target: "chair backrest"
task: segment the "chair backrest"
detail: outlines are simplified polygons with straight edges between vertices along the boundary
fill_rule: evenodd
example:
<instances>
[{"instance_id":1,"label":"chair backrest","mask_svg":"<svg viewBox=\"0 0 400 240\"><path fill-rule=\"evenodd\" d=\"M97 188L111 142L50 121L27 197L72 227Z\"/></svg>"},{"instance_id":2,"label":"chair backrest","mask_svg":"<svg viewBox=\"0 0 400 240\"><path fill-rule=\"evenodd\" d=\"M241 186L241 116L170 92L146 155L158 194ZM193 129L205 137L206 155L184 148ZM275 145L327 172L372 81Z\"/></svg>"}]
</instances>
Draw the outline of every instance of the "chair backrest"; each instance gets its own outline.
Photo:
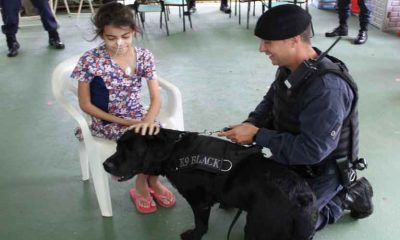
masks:
<instances>
[{"instance_id":1,"label":"chair backrest","mask_svg":"<svg viewBox=\"0 0 400 240\"><path fill-rule=\"evenodd\" d=\"M65 109L79 124L83 131L89 133L89 130L87 126L87 115L82 113L78 107L74 106L70 100L65 96L69 92L76 96L77 96L77 88L70 76L79 59L79 56L74 56L65 60L58 65L53 72L52 77L52 88L53 94L56 99ZM162 99L163 103L159 117L163 127L180 130L184 130L182 103L181 94L178 88L164 79L160 78L159 79L161 90L166 93L167 99Z\"/></svg>"}]
</instances>

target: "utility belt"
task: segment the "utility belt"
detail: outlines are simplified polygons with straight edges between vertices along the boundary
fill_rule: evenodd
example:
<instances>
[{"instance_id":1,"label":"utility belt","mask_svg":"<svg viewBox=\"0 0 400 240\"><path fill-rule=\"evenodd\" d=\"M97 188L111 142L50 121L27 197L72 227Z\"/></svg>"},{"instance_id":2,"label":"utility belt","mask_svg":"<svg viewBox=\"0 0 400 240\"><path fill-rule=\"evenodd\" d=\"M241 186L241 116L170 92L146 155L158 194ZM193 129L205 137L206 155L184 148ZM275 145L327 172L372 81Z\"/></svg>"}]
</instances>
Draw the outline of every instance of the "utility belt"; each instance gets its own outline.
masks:
<instances>
[{"instance_id":1,"label":"utility belt","mask_svg":"<svg viewBox=\"0 0 400 240\"><path fill-rule=\"evenodd\" d=\"M328 175L339 174L341 180L341 184L346 188L350 186L357 178L357 174L356 170L363 170L367 167L367 163L365 159L361 158L354 161L350 161L347 157L342 157L344 158L340 158L332 160L326 160L322 163L314 165L304 165L292 166L291 169L301 176L305 178L316 178L321 176Z\"/></svg>"},{"instance_id":2,"label":"utility belt","mask_svg":"<svg viewBox=\"0 0 400 240\"><path fill-rule=\"evenodd\" d=\"M327 162L313 165L301 165L291 166L290 169L294 171L301 176L305 178L315 178L326 175L331 175L338 174L339 170L337 165L335 161L327 160Z\"/></svg>"}]
</instances>

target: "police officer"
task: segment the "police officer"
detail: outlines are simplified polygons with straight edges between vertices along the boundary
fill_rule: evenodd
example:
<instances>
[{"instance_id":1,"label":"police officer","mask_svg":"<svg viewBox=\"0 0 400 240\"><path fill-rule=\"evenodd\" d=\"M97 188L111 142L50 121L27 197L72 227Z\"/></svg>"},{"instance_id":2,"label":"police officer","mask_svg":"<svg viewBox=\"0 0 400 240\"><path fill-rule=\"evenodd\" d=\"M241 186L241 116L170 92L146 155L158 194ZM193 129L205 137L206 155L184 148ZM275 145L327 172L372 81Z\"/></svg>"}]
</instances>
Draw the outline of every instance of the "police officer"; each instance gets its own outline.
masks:
<instances>
[{"instance_id":1,"label":"police officer","mask_svg":"<svg viewBox=\"0 0 400 240\"><path fill-rule=\"evenodd\" d=\"M18 50L20 46L16 38L16 34L18 30L19 22L19 13L21 6L21 0L0 0L1 6L1 12L4 25L2 27L2 32L6 35L6 39L9 52L7 56L12 57L18 55ZM57 31L58 25L49 4L48 0L31 0L34 7L38 10L44 29L48 31L49 37L49 44L52 48L59 49L64 49L64 45L61 41L59 35Z\"/></svg>"},{"instance_id":2,"label":"police officer","mask_svg":"<svg viewBox=\"0 0 400 240\"><path fill-rule=\"evenodd\" d=\"M348 29L347 20L351 13L350 7L351 5L351 0L338 0L337 2L338 6L339 26L332 31L325 33L325 37L348 36ZM363 44L367 41L368 37L368 23L370 22L371 8L371 0L358 0L358 4L360 8L359 19L360 29L358 35L354 41L354 44Z\"/></svg>"},{"instance_id":3,"label":"police officer","mask_svg":"<svg viewBox=\"0 0 400 240\"><path fill-rule=\"evenodd\" d=\"M353 218L361 218L369 216L373 212L372 197L372 188L369 182L364 178L354 181L350 185L344 184L337 163L338 159L357 159L358 141L357 88L343 63L334 57L325 57L317 64L315 60L321 53L317 48L313 48L310 43L311 27L311 16L304 9L292 4L273 7L259 18L255 30L255 35L261 39L259 50L271 60L272 64L278 66L276 78L263 99L243 123L230 126L231 129L219 134L238 144L256 144L270 149L272 155L271 159L292 169L305 178L315 193L320 211L316 230L321 229L328 224L336 222L343 214L345 210L350 210ZM305 73L300 70L308 70L304 62L315 63L318 70Z\"/></svg>"}]
</instances>

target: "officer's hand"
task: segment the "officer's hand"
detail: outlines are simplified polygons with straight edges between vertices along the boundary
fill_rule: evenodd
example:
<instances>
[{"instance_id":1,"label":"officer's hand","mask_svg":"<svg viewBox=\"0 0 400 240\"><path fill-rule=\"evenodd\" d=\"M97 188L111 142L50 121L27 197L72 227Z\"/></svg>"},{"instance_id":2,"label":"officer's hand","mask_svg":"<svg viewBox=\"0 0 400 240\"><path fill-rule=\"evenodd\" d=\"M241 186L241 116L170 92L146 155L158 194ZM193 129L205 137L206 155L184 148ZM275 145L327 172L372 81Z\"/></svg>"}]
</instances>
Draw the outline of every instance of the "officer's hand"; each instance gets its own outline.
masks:
<instances>
[{"instance_id":1,"label":"officer's hand","mask_svg":"<svg viewBox=\"0 0 400 240\"><path fill-rule=\"evenodd\" d=\"M227 138L233 142L234 143L236 143L244 145L252 144L253 140L259 129L255 126L249 123L243 123L241 124L234 125L228 126L232 129L231 130L225 131L218 134L218 136L222 136Z\"/></svg>"}]
</instances>

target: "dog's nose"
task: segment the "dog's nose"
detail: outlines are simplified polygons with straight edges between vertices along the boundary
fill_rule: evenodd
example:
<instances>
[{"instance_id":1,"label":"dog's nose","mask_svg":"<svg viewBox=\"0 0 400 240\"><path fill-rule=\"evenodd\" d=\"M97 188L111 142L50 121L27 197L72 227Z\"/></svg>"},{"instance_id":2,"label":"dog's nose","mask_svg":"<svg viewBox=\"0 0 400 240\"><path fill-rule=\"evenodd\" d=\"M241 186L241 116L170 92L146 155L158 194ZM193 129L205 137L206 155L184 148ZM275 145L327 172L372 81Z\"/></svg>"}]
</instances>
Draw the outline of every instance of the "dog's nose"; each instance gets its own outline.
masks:
<instances>
[{"instance_id":1,"label":"dog's nose","mask_svg":"<svg viewBox=\"0 0 400 240\"><path fill-rule=\"evenodd\" d=\"M107 161L103 163L103 166L105 170L106 171L110 173L113 173L116 168L114 164L111 162Z\"/></svg>"}]
</instances>

